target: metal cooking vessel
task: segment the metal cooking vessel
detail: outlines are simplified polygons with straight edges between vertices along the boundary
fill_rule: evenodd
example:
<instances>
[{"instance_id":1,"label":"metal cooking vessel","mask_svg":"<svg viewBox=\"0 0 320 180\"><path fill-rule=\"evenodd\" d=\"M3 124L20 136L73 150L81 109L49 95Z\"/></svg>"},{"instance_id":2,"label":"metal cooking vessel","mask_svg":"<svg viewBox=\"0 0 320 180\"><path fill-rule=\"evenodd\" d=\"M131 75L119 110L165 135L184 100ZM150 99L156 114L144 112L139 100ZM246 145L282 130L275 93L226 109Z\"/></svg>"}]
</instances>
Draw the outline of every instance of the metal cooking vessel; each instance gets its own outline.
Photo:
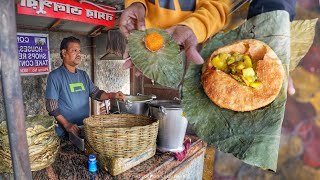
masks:
<instances>
[{"instance_id":1,"label":"metal cooking vessel","mask_svg":"<svg viewBox=\"0 0 320 180\"><path fill-rule=\"evenodd\" d=\"M126 96L126 100L124 101L117 100L117 108L120 113L133 114L139 115L143 115L148 116L149 112L149 108L147 103L156 98L154 95L146 96L148 95L142 95L138 94L137 96L127 95Z\"/></svg>"},{"instance_id":2,"label":"metal cooking vessel","mask_svg":"<svg viewBox=\"0 0 320 180\"><path fill-rule=\"evenodd\" d=\"M157 147L160 151L167 152L165 151L175 152L179 152L184 150L183 142L185 135L188 123L186 118L184 117L181 102L177 100L154 100L149 103L150 113L151 117L155 118L159 120L159 128L157 140Z\"/></svg>"}]
</instances>

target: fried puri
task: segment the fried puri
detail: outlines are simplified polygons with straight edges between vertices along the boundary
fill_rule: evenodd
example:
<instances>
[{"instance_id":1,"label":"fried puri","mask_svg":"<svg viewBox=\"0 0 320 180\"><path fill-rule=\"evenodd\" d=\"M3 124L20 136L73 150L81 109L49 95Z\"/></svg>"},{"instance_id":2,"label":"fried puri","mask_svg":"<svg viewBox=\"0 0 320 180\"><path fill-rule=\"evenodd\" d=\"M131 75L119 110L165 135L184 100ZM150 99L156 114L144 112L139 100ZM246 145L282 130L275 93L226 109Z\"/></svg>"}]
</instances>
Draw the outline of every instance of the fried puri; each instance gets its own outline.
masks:
<instances>
[{"instance_id":1,"label":"fried puri","mask_svg":"<svg viewBox=\"0 0 320 180\"><path fill-rule=\"evenodd\" d=\"M244 40L220 48L213 52L210 57L203 66L201 79L204 90L206 94L214 103L223 108L242 112L255 110L271 103L276 98L280 91L284 77L284 70L280 60L272 49L266 44L260 41L252 39ZM241 83L234 78L232 74L225 70L220 70L213 65L213 61L212 59L222 53L232 54L233 53L239 53L250 57L252 62L256 80L262 85L257 88L253 88L253 86L247 86L243 83Z\"/></svg>"}]
</instances>

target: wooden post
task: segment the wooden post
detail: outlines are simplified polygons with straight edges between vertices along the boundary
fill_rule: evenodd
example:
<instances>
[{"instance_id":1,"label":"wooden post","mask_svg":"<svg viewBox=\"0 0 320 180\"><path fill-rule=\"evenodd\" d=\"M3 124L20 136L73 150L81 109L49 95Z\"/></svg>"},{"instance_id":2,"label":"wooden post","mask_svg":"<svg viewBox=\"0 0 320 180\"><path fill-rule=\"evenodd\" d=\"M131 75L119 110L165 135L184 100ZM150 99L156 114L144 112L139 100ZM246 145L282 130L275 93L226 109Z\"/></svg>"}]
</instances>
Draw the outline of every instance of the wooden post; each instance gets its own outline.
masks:
<instances>
[{"instance_id":1,"label":"wooden post","mask_svg":"<svg viewBox=\"0 0 320 180\"><path fill-rule=\"evenodd\" d=\"M25 123L25 118L22 94L20 73L19 72L19 66L18 53L16 29L15 5L15 1L9 0L0 0L0 28L1 26L0 35L0 51L1 77L3 94L5 105L6 115L10 146L14 175L14 179L32 179L29 157Z\"/></svg>"},{"instance_id":2,"label":"wooden post","mask_svg":"<svg viewBox=\"0 0 320 180\"><path fill-rule=\"evenodd\" d=\"M95 78L96 74L96 39L95 37L91 37L90 39L91 43L90 42L91 50L91 79L94 84L96 82ZM97 110L97 104L95 100L93 99L91 99L91 115L95 115L101 110Z\"/></svg>"}]
</instances>

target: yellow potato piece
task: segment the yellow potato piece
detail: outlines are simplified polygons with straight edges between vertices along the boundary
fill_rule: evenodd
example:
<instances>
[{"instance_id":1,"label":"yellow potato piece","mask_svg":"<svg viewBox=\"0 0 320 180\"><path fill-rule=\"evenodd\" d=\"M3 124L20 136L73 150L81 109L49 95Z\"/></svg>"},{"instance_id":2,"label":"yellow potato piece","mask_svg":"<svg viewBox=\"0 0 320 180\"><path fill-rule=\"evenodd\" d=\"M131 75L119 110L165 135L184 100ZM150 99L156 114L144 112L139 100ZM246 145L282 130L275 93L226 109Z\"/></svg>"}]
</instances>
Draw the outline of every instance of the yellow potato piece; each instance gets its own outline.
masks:
<instances>
[{"instance_id":1,"label":"yellow potato piece","mask_svg":"<svg viewBox=\"0 0 320 180\"><path fill-rule=\"evenodd\" d=\"M252 62L251 58L247 55L246 55L242 58L244 59L244 63L247 69L248 68L252 68Z\"/></svg>"},{"instance_id":2,"label":"yellow potato piece","mask_svg":"<svg viewBox=\"0 0 320 180\"><path fill-rule=\"evenodd\" d=\"M221 53L217 55L212 58L211 63L216 69L223 71L228 74L234 79L244 85L251 87L256 88L260 87L260 83L256 81L257 77L255 71L254 71L251 57L248 55L244 55L238 52L233 52L232 55L229 53ZM253 83L251 86L249 85Z\"/></svg>"},{"instance_id":3,"label":"yellow potato piece","mask_svg":"<svg viewBox=\"0 0 320 180\"><path fill-rule=\"evenodd\" d=\"M248 76L250 77L245 77L246 80L251 83L254 82L255 82L256 78L254 77Z\"/></svg>"},{"instance_id":4,"label":"yellow potato piece","mask_svg":"<svg viewBox=\"0 0 320 180\"><path fill-rule=\"evenodd\" d=\"M221 59L220 56L217 56L213 58L212 61L212 65L216 68L223 71L227 68L227 64L225 60Z\"/></svg>"},{"instance_id":5,"label":"yellow potato piece","mask_svg":"<svg viewBox=\"0 0 320 180\"><path fill-rule=\"evenodd\" d=\"M242 62L238 62L236 66L237 71L238 70L241 70L245 68L245 64Z\"/></svg>"},{"instance_id":6,"label":"yellow potato piece","mask_svg":"<svg viewBox=\"0 0 320 180\"><path fill-rule=\"evenodd\" d=\"M240 76L244 83L248 86L250 85L250 82L248 81L247 80L243 75L240 75Z\"/></svg>"},{"instance_id":7,"label":"yellow potato piece","mask_svg":"<svg viewBox=\"0 0 320 180\"><path fill-rule=\"evenodd\" d=\"M247 68L242 70L243 74L243 76L247 78L248 77L254 77L255 76L255 72L254 72L253 68Z\"/></svg>"},{"instance_id":8,"label":"yellow potato piece","mask_svg":"<svg viewBox=\"0 0 320 180\"><path fill-rule=\"evenodd\" d=\"M233 52L232 56L234 57L236 61L242 61L243 59L243 54L242 54L238 52Z\"/></svg>"},{"instance_id":9,"label":"yellow potato piece","mask_svg":"<svg viewBox=\"0 0 320 180\"><path fill-rule=\"evenodd\" d=\"M230 57L227 62L228 65L232 64L237 61L235 59L234 57Z\"/></svg>"},{"instance_id":10,"label":"yellow potato piece","mask_svg":"<svg viewBox=\"0 0 320 180\"><path fill-rule=\"evenodd\" d=\"M219 58L224 61L227 61L228 58L232 56L231 55L227 53L221 53L220 55L219 53Z\"/></svg>"},{"instance_id":11,"label":"yellow potato piece","mask_svg":"<svg viewBox=\"0 0 320 180\"><path fill-rule=\"evenodd\" d=\"M258 89L261 87L262 87L262 83L260 82L252 82L248 85L253 88Z\"/></svg>"}]
</instances>

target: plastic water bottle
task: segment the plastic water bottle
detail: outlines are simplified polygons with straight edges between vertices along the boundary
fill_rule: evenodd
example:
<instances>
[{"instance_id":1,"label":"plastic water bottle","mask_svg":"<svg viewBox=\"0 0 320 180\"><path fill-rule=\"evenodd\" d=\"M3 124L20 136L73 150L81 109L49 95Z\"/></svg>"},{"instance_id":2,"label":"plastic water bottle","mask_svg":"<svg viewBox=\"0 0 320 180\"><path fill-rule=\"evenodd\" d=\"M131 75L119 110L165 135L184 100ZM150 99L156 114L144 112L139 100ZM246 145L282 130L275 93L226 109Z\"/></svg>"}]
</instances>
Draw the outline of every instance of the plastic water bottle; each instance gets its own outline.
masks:
<instances>
[{"instance_id":1,"label":"plastic water bottle","mask_svg":"<svg viewBox=\"0 0 320 180\"><path fill-rule=\"evenodd\" d=\"M96 175L97 169L97 163L95 155L91 154L90 156L89 154L88 167L90 178L90 180L94 180Z\"/></svg>"}]
</instances>

